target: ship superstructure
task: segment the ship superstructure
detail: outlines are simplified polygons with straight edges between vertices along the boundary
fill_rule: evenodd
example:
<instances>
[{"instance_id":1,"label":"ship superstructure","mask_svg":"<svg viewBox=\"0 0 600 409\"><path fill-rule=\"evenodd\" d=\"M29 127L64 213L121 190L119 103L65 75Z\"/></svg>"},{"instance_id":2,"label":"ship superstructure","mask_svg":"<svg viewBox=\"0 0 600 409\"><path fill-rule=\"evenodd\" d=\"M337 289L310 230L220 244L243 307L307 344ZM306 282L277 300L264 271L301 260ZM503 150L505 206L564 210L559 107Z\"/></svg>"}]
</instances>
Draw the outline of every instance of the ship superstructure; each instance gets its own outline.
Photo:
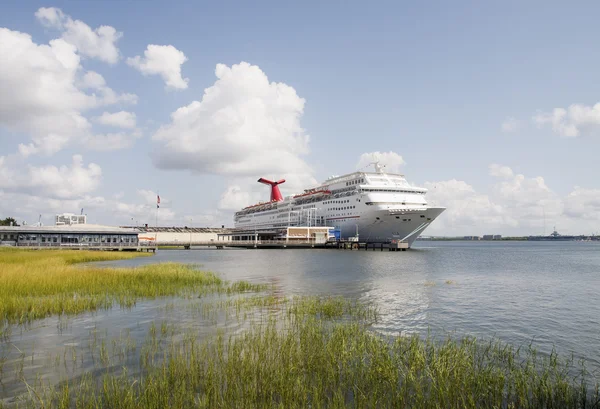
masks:
<instances>
[{"instance_id":1,"label":"ship superstructure","mask_svg":"<svg viewBox=\"0 0 600 409\"><path fill-rule=\"evenodd\" d=\"M258 181L272 186L271 201L249 206L235 213L234 220L236 229L252 231L259 231L269 229L281 229L293 226L331 226L339 229L341 238L347 239L359 236L361 242L378 242L394 240L407 242L410 246L419 235L443 212L446 208L428 206L425 196L428 189L411 186L401 174L386 173L380 163L373 163L376 172L356 172L340 176L331 177L318 186L307 189L301 194L283 197L279 191L278 185L286 180L273 182L262 178Z\"/></svg>"}]
</instances>

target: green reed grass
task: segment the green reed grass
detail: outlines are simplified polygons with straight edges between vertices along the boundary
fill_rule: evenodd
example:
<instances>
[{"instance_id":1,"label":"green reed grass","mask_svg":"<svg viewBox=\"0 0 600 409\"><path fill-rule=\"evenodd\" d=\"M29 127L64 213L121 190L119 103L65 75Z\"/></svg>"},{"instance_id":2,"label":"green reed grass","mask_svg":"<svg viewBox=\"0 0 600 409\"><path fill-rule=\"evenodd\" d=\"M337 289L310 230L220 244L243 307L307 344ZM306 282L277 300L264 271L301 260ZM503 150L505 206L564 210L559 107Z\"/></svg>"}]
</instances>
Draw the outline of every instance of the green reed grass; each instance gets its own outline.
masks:
<instances>
[{"instance_id":1,"label":"green reed grass","mask_svg":"<svg viewBox=\"0 0 600 409\"><path fill-rule=\"evenodd\" d=\"M24 323L56 314L71 314L111 307L115 303L127 307L133 306L139 298L181 294L182 292L195 293L211 290L226 291L229 287L213 273L199 271L193 266L172 263L156 264L133 268L108 268L89 266L76 266L77 263L126 259L142 256L141 253L79 251L67 250L54 250L42 251L3 249L0 252L0 322L9 323ZM245 287L252 288L251 284Z\"/></svg>"},{"instance_id":2,"label":"green reed grass","mask_svg":"<svg viewBox=\"0 0 600 409\"><path fill-rule=\"evenodd\" d=\"M367 306L347 308L354 303L336 299L310 299L293 298L277 305L284 306L283 314L272 315L268 320L255 324L241 334L227 336L222 332L202 343L192 334L179 341L162 342L168 331L159 331L157 325L152 327L142 352L141 374L132 375L125 370L117 374L107 371L100 379L84 376L54 389L50 388L32 393L25 406L95 408L343 408L599 408L599 390L588 390L585 374L577 374L578 366L571 360L563 360L554 353L541 358L533 348L516 349L496 341L481 342L473 338L451 339L442 342L416 337L385 337L371 332L362 317L372 316Z\"/></svg>"},{"instance_id":3,"label":"green reed grass","mask_svg":"<svg viewBox=\"0 0 600 409\"><path fill-rule=\"evenodd\" d=\"M200 272L190 265L162 264L126 269L73 266L78 262L120 258L122 253L50 252L0 252L0 317L9 322L23 322L53 314L67 314L119 304L128 306L140 297L218 293L227 297L216 302L206 301L207 312L238 311L260 313L262 320L243 323L245 330L228 335L223 331L202 340L192 332L183 334L169 322L161 321L150 325L147 340L140 346L126 333L114 340L90 338L89 350L96 369L66 380L54 388L38 378L26 380L24 371L25 353L14 367L16 377L26 383L27 393L11 407L73 408L347 408L600 408L598 386L591 391L589 375L571 359L562 359L554 352L548 356L539 355L533 348L516 348L497 342L482 342L473 338L449 339L443 342L415 337L388 337L373 332L370 326L379 317L376 309L362 303L337 297L287 297L247 295L268 288L244 282L227 284L213 274ZM83 363L83 351L70 347L52 361L56 366L75 374L78 361ZM134 368L125 363L133 358L139 363Z\"/></svg>"}]
</instances>

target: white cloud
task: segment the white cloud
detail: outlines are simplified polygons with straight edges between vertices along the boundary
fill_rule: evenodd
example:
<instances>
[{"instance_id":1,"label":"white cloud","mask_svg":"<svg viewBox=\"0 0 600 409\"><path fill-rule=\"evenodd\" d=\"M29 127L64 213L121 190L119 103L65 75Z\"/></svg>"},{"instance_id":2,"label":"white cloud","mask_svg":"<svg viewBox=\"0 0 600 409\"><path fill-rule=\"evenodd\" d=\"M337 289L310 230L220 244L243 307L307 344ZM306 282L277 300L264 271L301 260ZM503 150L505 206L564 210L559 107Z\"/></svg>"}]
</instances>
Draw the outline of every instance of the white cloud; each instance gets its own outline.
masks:
<instances>
[{"instance_id":1,"label":"white cloud","mask_svg":"<svg viewBox=\"0 0 600 409\"><path fill-rule=\"evenodd\" d=\"M150 205L156 206L157 202L158 193L154 191L145 189L137 189L137 195L142 198L145 204ZM166 204L167 206L170 204L170 200L162 195L160 204L162 209Z\"/></svg>"},{"instance_id":2,"label":"white cloud","mask_svg":"<svg viewBox=\"0 0 600 409\"><path fill-rule=\"evenodd\" d=\"M0 188L7 192L26 193L60 199L68 199L77 197L95 190L101 181L102 173L100 166L94 163L85 166L81 155L73 155L71 166L44 166L38 167L24 164L18 157L0 157Z\"/></svg>"},{"instance_id":3,"label":"white cloud","mask_svg":"<svg viewBox=\"0 0 600 409\"><path fill-rule=\"evenodd\" d=\"M428 189L427 198L430 205L446 207L446 211L432 225L428 230L432 232L443 232L447 234L467 235L472 234L482 234L488 229L514 227L519 223L507 213L502 206L492 201L488 195L477 193L473 187L464 181L454 179L446 181L427 182L423 185Z\"/></svg>"},{"instance_id":4,"label":"white cloud","mask_svg":"<svg viewBox=\"0 0 600 409\"><path fill-rule=\"evenodd\" d=\"M187 225L193 227L202 227L207 226L220 227L221 225L225 225L229 227L231 224L231 218L223 219L224 214L217 210L209 212L185 215L178 217L182 224Z\"/></svg>"},{"instance_id":5,"label":"white cloud","mask_svg":"<svg viewBox=\"0 0 600 409\"><path fill-rule=\"evenodd\" d=\"M305 101L297 95L295 90L287 84L271 82L259 67L244 62L230 67L218 63L215 73L218 79L212 86L206 89L201 100L180 108L171 114L171 123L160 128L153 136L159 147L154 157L155 164L162 169L188 169L200 172L236 176L267 177L271 175L279 176L289 174L294 181L305 175L312 175L312 170L300 156L308 153L309 137L299 123L303 113Z\"/></svg>"},{"instance_id":6,"label":"white cloud","mask_svg":"<svg viewBox=\"0 0 600 409\"><path fill-rule=\"evenodd\" d=\"M42 222L47 225L54 223L54 214L66 212L79 213L82 207L88 218L88 223L97 224L106 224L115 226L122 225L142 225L146 223L154 227L156 219L156 207L146 204L123 202L119 198L109 199L99 196L95 196L87 194L71 198L59 198L47 196L37 191L30 193L7 191L0 190L0 195L3 199L0 203L0 214L13 216L20 222L24 220L31 224L38 221L38 215L42 214ZM179 225L183 223L189 223L189 218L185 220L173 210L160 208L158 220L159 225ZM202 219L198 216L196 220L200 223Z\"/></svg>"},{"instance_id":7,"label":"white cloud","mask_svg":"<svg viewBox=\"0 0 600 409\"><path fill-rule=\"evenodd\" d=\"M112 64L118 63L119 57L119 51L115 43L122 37L122 33L110 26L100 26L94 30L82 21L78 20L74 20L69 16L64 14L60 9L52 7L48 8L41 7L35 14L42 25L62 31L62 39L76 47L79 53L84 56L97 59Z\"/></svg>"},{"instance_id":8,"label":"white cloud","mask_svg":"<svg viewBox=\"0 0 600 409\"><path fill-rule=\"evenodd\" d=\"M28 124L30 129L34 131L52 124L56 120L62 122L60 127L64 127L66 119L80 120L79 109L86 109L94 106L95 100L81 91L74 85L80 61L74 47L61 40L52 40L49 45L37 45L31 41L31 37L27 34L0 28L0 61L0 87L4 96L0 100L0 123L10 127Z\"/></svg>"},{"instance_id":9,"label":"white cloud","mask_svg":"<svg viewBox=\"0 0 600 409\"><path fill-rule=\"evenodd\" d=\"M103 76L93 71L87 71L78 83L79 89L90 89L98 92L98 96L95 92L91 92L95 102L95 107L102 106L111 105L120 103L125 104L130 104L135 105L138 101L137 95L129 93L118 94L106 85L106 82Z\"/></svg>"},{"instance_id":10,"label":"white cloud","mask_svg":"<svg viewBox=\"0 0 600 409\"><path fill-rule=\"evenodd\" d=\"M21 144L19 151L25 155L40 153L50 155L56 153L71 143L84 143L93 133L92 126L83 114L87 110L100 106L119 102L132 103L138 98L131 94L118 95L108 87L100 74L93 72L80 76L82 69L79 56L74 46L61 39L52 40L48 45L38 45L33 42L30 35L0 27L0 78L0 87L2 94L0 101L0 126L22 132L33 142ZM87 95L82 89L94 89L98 94Z\"/></svg>"},{"instance_id":11,"label":"white cloud","mask_svg":"<svg viewBox=\"0 0 600 409\"><path fill-rule=\"evenodd\" d=\"M95 122L99 123L103 125L115 127L128 129L132 129L136 127L136 117L135 113L124 111L121 111L113 113L105 112L99 117L94 118Z\"/></svg>"},{"instance_id":12,"label":"white cloud","mask_svg":"<svg viewBox=\"0 0 600 409\"><path fill-rule=\"evenodd\" d=\"M41 7L43 8L38 9L35 15L39 22L46 27L51 28L60 29L63 27L66 17L63 12L59 9L54 7L47 8Z\"/></svg>"},{"instance_id":13,"label":"white cloud","mask_svg":"<svg viewBox=\"0 0 600 409\"><path fill-rule=\"evenodd\" d=\"M510 178L505 178L493 187L493 193L495 200L501 203L506 212L518 221L520 226L524 227L537 231L544 225L545 220L552 222L560 219L564 206L563 199L546 185L545 180L541 177L528 178L521 174L515 174Z\"/></svg>"},{"instance_id":14,"label":"white cloud","mask_svg":"<svg viewBox=\"0 0 600 409\"><path fill-rule=\"evenodd\" d=\"M241 188L243 187L236 185L230 185L222 194L218 205L219 209L236 211L241 209L255 202L258 202L258 198L256 194L251 194L253 193Z\"/></svg>"},{"instance_id":15,"label":"white cloud","mask_svg":"<svg viewBox=\"0 0 600 409\"><path fill-rule=\"evenodd\" d=\"M30 224L38 221L38 216L42 214L42 223L48 225L54 224L54 215L58 213L70 212L71 213L79 213L81 208L84 207L84 213L91 209L100 209L106 205L104 198L86 195L72 199L63 199L45 196L37 192L28 193L0 191L0 195L3 199L0 203L0 213L13 216L20 222L25 221ZM98 221L88 219L88 223L93 223Z\"/></svg>"},{"instance_id":16,"label":"white cloud","mask_svg":"<svg viewBox=\"0 0 600 409\"><path fill-rule=\"evenodd\" d=\"M160 75L166 83L166 87L172 89L187 89L189 80L190 79L181 77L181 65L187 61L187 58L183 52L171 45L158 45L150 44L144 52L144 57L137 56L127 59L127 64L133 67L145 75Z\"/></svg>"},{"instance_id":17,"label":"white cloud","mask_svg":"<svg viewBox=\"0 0 600 409\"><path fill-rule=\"evenodd\" d=\"M452 180L424 183L428 189L427 198L430 204L447 207L446 211L427 229L430 234L459 235L504 234L533 235L549 233L551 226L557 225L561 233L586 234L600 231L600 190L575 187L571 193L562 197L547 186L543 177L527 177L521 174L517 174L507 166L493 164L489 166L491 176L497 178L497 183L493 184L488 194L479 193L465 181Z\"/></svg>"},{"instance_id":18,"label":"white cloud","mask_svg":"<svg viewBox=\"0 0 600 409\"><path fill-rule=\"evenodd\" d=\"M600 189L587 189L577 186L576 186L572 192L566 197L564 211L565 215L576 219L580 219L584 221L600 221ZM600 230L600 226L596 224L596 229Z\"/></svg>"},{"instance_id":19,"label":"white cloud","mask_svg":"<svg viewBox=\"0 0 600 409\"><path fill-rule=\"evenodd\" d=\"M42 222L46 224L54 224L54 214L66 212L79 213L81 207L88 216L88 223L116 225L148 224L153 226L156 221L156 196L153 191L138 190L137 195L140 200L124 201L123 194L117 194L110 198L90 194L98 187L99 171L93 164L84 167L80 157L76 156L72 165L59 167L49 166L30 169L21 163L12 162L8 168L6 160L11 161L18 158L0 158L0 214L16 217L18 221L37 222L38 215L42 214ZM183 217L172 209L163 207L163 202L168 203L167 199L161 197L161 207L158 213L158 225L178 225L189 222L189 216ZM194 225L198 226L211 220L216 223L219 213L215 212L212 216L203 217L199 214L194 217ZM22 173L22 178L12 184L14 176ZM28 184L22 183L29 176L34 176ZM12 183L6 184L7 178ZM19 172L14 171L18 165Z\"/></svg>"},{"instance_id":20,"label":"white cloud","mask_svg":"<svg viewBox=\"0 0 600 409\"><path fill-rule=\"evenodd\" d=\"M138 128L129 133L125 132L89 134L82 139L82 143L89 149L99 151L110 151L128 148L132 146L138 138L141 138L142 134Z\"/></svg>"},{"instance_id":21,"label":"white cloud","mask_svg":"<svg viewBox=\"0 0 600 409\"><path fill-rule=\"evenodd\" d=\"M400 155L396 153L391 151L387 152L383 152L375 151L377 152L364 153L360 156L359 160L356 166L358 170L369 166L373 162L379 161L381 165L385 166L384 171L392 173L399 173L401 166L405 164L404 159Z\"/></svg>"},{"instance_id":22,"label":"white cloud","mask_svg":"<svg viewBox=\"0 0 600 409\"><path fill-rule=\"evenodd\" d=\"M512 178L514 175L514 173L510 167L500 165L496 164L491 164L489 167L489 172L491 176L493 176L501 178Z\"/></svg>"},{"instance_id":23,"label":"white cloud","mask_svg":"<svg viewBox=\"0 0 600 409\"><path fill-rule=\"evenodd\" d=\"M502 131L507 133L514 132L519 128L520 124L518 120L513 117L507 117L503 122L501 126Z\"/></svg>"},{"instance_id":24,"label":"white cloud","mask_svg":"<svg viewBox=\"0 0 600 409\"><path fill-rule=\"evenodd\" d=\"M82 79L82 88L85 89L89 88L94 89L99 89L97 90L103 89L106 85L106 81L102 75L94 71L87 71L84 75Z\"/></svg>"},{"instance_id":25,"label":"white cloud","mask_svg":"<svg viewBox=\"0 0 600 409\"><path fill-rule=\"evenodd\" d=\"M546 113L540 112L532 118L533 122L540 128L550 124L554 132L561 136L568 137L577 137L582 134L596 135L600 134L600 102L592 106L588 106L581 104L572 104L567 109L561 108L556 108L550 113Z\"/></svg>"},{"instance_id":26,"label":"white cloud","mask_svg":"<svg viewBox=\"0 0 600 409\"><path fill-rule=\"evenodd\" d=\"M158 224L163 226L167 222L171 224L176 224L189 223L189 219L185 219L170 207L170 200L162 195L161 198L160 207L157 215L157 193L151 190L141 189L136 191L137 197L141 198L141 203L129 203L118 200L113 200L109 201L109 206L121 214L121 220L127 219L125 224L131 225L133 221L136 221L154 226L156 222L156 216L158 216Z\"/></svg>"},{"instance_id":27,"label":"white cloud","mask_svg":"<svg viewBox=\"0 0 600 409\"><path fill-rule=\"evenodd\" d=\"M127 220L126 224L131 225L131 218L142 222L139 224L148 223L150 226L154 226L156 222L156 205L152 206L147 204L140 204L120 202L116 202L109 206L121 215L120 220ZM158 225L165 225L165 222L172 222L177 220L177 214L172 209L164 208L160 208L158 214Z\"/></svg>"},{"instance_id":28,"label":"white cloud","mask_svg":"<svg viewBox=\"0 0 600 409\"><path fill-rule=\"evenodd\" d=\"M218 208L222 210L239 210L244 207L261 202L268 202L270 199L270 187L263 184L257 183L258 177L237 177L229 180L227 187L221 195L218 205ZM266 173L261 175L267 179L274 180L283 179L287 181L279 186L281 192L284 197L290 195L301 193L306 189L318 185L318 181L310 174L288 173Z\"/></svg>"}]
</instances>

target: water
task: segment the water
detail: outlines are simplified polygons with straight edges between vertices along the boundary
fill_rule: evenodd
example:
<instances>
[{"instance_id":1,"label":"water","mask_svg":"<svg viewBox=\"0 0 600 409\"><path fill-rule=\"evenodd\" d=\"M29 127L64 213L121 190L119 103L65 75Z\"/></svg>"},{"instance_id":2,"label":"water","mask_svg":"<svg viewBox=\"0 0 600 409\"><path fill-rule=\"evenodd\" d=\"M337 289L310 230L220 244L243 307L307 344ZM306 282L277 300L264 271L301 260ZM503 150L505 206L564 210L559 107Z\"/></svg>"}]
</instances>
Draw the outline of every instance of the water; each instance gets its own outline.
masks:
<instances>
[{"instance_id":1,"label":"water","mask_svg":"<svg viewBox=\"0 0 600 409\"><path fill-rule=\"evenodd\" d=\"M283 295L340 295L374 303L381 311L381 319L374 329L386 334L430 334L436 337L473 335L484 339L495 338L517 346L533 344L538 350L548 353L554 348L560 353L586 359L588 370L600 375L600 242L434 242L422 241L406 252L330 250L162 250L153 257L103 263L108 266L130 266L169 261L198 264L204 269L219 273L225 279L272 283ZM70 373L66 367L59 372L48 363L54 354L64 354L65 348L77 346L90 350L102 341L127 336L140 344L152 322L174 323L202 334L213 333L216 327L240 332L240 324L222 319L210 323L183 307L198 301L164 298L140 302L131 310L116 308L67 319L51 318L37 322L32 327L15 330L9 340L0 344L0 349L6 360L4 367L14 369L25 354L23 370L26 377L45 372L45 379L57 379ZM3 381L0 397L13 396L24 391L22 383ZM78 356L83 370L93 364Z\"/></svg>"},{"instance_id":2,"label":"water","mask_svg":"<svg viewBox=\"0 0 600 409\"><path fill-rule=\"evenodd\" d=\"M220 273L226 279L273 283L287 294L328 294L352 297L375 303L382 313L382 320L375 328L386 333L415 333L439 335L471 335L488 338L495 337L515 345L529 345L532 341L539 350L549 351L553 348L562 353L585 357L595 367L600 368L600 258L600 242L470 242L464 241L442 242L418 241L409 252L327 250L235 250L159 251L156 257L106 263L113 265L131 266L166 261L201 264L203 268Z\"/></svg>"}]
</instances>

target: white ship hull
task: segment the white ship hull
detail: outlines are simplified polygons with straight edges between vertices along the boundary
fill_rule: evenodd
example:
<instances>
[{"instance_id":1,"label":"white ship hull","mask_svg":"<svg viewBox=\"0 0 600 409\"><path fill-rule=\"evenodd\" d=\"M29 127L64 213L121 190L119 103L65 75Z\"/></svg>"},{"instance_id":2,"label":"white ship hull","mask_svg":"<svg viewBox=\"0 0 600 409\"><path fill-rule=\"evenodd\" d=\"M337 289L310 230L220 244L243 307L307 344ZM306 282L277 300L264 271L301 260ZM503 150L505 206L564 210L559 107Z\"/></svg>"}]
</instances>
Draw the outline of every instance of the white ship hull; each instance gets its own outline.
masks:
<instances>
[{"instance_id":1,"label":"white ship hull","mask_svg":"<svg viewBox=\"0 0 600 409\"><path fill-rule=\"evenodd\" d=\"M413 216L397 219L395 215L390 215L388 210L374 211L362 216L335 224L341 231L341 237L346 239L356 236L357 229L359 233L359 240L362 242L383 242L391 240L395 240L407 242L410 248L417 238L446 208L429 207L424 211L414 212ZM411 220L406 222L402 221L404 219ZM420 215L426 216L422 219ZM328 223L333 226L334 223Z\"/></svg>"},{"instance_id":2,"label":"white ship hull","mask_svg":"<svg viewBox=\"0 0 600 409\"><path fill-rule=\"evenodd\" d=\"M235 229L256 232L281 229L291 226L329 226L339 229L341 238L346 239L358 237L361 242L382 242L395 240L406 242L409 248L416 239L446 208L428 206L425 196L427 189L412 186L400 175L383 173L379 166L376 173L357 172L339 177L330 178L318 187L307 189L305 193L251 206L235 213Z\"/></svg>"}]
</instances>

